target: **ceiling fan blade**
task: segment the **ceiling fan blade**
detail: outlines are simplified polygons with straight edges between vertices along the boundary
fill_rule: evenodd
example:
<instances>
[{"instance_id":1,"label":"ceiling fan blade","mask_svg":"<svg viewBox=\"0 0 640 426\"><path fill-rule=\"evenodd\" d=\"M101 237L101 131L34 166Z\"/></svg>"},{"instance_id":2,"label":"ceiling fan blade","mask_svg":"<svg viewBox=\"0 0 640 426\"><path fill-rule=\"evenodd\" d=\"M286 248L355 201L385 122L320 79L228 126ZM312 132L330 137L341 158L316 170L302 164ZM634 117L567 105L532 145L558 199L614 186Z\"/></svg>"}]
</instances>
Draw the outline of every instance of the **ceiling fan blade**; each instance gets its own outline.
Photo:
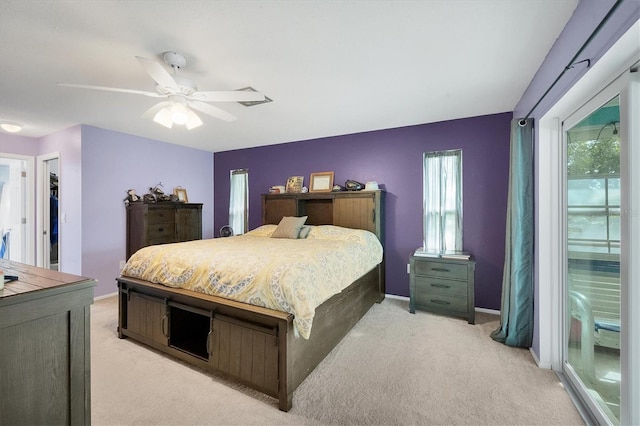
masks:
<instances>
[{"instance_id":1,"label":"ceiling fan blade","mask_svg":"<svg viewBox=\"0 0 640 426\"><path fill-rule=\"evenodd\" d=\"M192 108L196 110L206 114L225 121L231 122L236 120L236 117L221 109L206 103L199 101L194 100L187 103Z\"/></svg>"},{"instance_id":2,"label":"ceiling fan blade","mask_svg":"<svg viewBox=\"0 0 640 426\"><path fill-rule=\"evenodd\" d=\"M163 88L170 89L174 91L179 91L178 85L173 77L169 73L166 69L162 67L159 63L142 57L136 56L137 59L144 69L158 85Z\"/></svg>"},{"instance_id":3,"label":"ceiling fan blade","mask_svg":"<svg viewBox=\"0 0 640 426\"><path fill-rule=\"evenodd\" d=\"M258 92L244 91L235 90L237 91L197 91L190 95L190 99L208 102L243 102L264 101L266 96Z\"/></svg>"},{"instance_id":4,"label":"ceiling fan blade","mask_svg":"<svg viewBox=\"0 0 640 426\"><path fill-rule=\"evenodd\" d=\"M168 95L160 94L155 92L151 92L129 89L116 88L99 86L87 85L76 84L64 83L58 83L58 85L66 87L70 87L88 89L107 91L127 93L144 95L150 97L165 97Z\"/></svg>"}]
</instances>

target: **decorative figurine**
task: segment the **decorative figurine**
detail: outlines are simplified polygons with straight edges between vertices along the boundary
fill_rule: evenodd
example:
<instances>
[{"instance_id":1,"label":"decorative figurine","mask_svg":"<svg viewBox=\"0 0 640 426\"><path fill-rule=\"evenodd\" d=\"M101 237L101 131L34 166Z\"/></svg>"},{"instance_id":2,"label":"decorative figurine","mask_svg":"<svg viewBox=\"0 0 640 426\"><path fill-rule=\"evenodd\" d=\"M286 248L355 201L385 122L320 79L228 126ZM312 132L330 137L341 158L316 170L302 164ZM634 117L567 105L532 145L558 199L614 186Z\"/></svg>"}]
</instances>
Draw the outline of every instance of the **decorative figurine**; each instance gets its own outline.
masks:
<instances>
[{"instance_id":1,"label":"decorative figurine","mask_svg":"<svg viewBox=\"0 0 640 426\"><path fill-rule=\"evenodd\" d=\"M165 201L165 196L164 191L159 188L163 187L162 183L160 182L153 187L149 187L149 193L144 196L144 202L166 201L168 200L168 196L166 200Z\"/></svg>"},{"instance_id":2,"label":"decorative figurine","mask_svg":"<svg viewBox=\"0 0 640 426\"><path fill-rule=\"evenodd\" d=\"M131 189L127 190L127 196L124 201L127 204L131 202L137 202L141 201L141 198L136 194L136 190L134 189Z\"/></svg>"}]
</instances>

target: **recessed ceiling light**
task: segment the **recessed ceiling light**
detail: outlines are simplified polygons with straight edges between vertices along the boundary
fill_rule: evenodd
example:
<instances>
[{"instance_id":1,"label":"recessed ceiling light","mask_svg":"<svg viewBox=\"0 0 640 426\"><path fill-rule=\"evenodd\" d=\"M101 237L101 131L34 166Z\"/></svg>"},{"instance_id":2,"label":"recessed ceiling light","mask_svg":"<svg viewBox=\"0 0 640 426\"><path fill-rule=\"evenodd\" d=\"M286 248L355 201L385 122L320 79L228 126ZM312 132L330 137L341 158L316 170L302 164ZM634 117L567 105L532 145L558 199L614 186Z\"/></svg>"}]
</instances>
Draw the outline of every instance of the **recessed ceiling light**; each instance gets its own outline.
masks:
<instances>
[{"instance_id":1,"label":"recessed ceiling light","mask_svg":"<svg viewBox=\"0 0 640 426\"><path fill-rule=\"evenodd\" d=\"M0 127L6 131L12 133L14 133L18 132L22 129L22 125L14 122L10 122L2 121L4 122L0 122Z\"/></svg>"}]
</instances>

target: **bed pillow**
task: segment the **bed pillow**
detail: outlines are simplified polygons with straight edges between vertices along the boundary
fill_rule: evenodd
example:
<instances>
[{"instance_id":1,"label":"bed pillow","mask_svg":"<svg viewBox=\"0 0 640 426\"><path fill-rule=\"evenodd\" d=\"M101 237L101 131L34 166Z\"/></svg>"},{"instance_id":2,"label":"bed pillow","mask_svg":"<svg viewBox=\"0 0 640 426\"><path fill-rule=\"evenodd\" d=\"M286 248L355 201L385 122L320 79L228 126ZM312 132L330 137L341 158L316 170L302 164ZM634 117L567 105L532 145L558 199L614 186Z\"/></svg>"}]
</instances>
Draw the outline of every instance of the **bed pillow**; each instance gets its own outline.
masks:
<instances>
[{"instance_id":1,"label":"bed pillow","mask_svg":"<svg viewBox=\"0 0 640 426\"><path fill-rule=\"evenodd\" d=\"M271 236L273 238L282 238L297 239L301 229L303 226L307 218L307 215L302 217L283 217Z\"/></svg>"},{"instance_id":2,"label":"bed pillow","mask_svg":"<svg viewBox=\"0 0 640 426\"><path fill-rule=\"evenodd\" d=\"M311 226L305 225L300 229L300 231L298 237L298 239L306 239L311 229Z\"/></svg>"}]
</instances>

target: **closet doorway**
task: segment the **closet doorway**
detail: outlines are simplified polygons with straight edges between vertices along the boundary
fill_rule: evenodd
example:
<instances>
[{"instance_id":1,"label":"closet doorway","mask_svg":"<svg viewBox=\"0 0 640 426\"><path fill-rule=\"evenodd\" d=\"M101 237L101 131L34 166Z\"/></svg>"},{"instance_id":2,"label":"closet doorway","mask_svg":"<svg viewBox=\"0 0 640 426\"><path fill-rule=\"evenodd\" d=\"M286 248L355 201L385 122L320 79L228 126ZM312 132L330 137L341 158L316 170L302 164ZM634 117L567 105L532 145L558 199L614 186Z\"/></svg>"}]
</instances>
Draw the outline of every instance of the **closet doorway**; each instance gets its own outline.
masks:
<instances>
[{"instance_id":1,"label":"closet doorway","mask_svg":"<svg viewBox=\"0 0 640 426\"><path fill-rule=\"evenodd\" d=\"M39 206L38 214L37 265L46 269L61 270L60 259L60 245L61 240L59 210L61 190L60 167L60 160L58 152L38 157L38 174L39 178L38 193Z\"/></svg>"},{"instance_id":2,"label":"closet doorway","mask_svg":"<svg viewBox=\"0 0 640 426\"><path fill-rule=\"evenodd\" d=\"M33 188L34 162L33 157L0 153L0 258L28 264L34 264L33 214Z\"/></svg>"}]
</instances>

